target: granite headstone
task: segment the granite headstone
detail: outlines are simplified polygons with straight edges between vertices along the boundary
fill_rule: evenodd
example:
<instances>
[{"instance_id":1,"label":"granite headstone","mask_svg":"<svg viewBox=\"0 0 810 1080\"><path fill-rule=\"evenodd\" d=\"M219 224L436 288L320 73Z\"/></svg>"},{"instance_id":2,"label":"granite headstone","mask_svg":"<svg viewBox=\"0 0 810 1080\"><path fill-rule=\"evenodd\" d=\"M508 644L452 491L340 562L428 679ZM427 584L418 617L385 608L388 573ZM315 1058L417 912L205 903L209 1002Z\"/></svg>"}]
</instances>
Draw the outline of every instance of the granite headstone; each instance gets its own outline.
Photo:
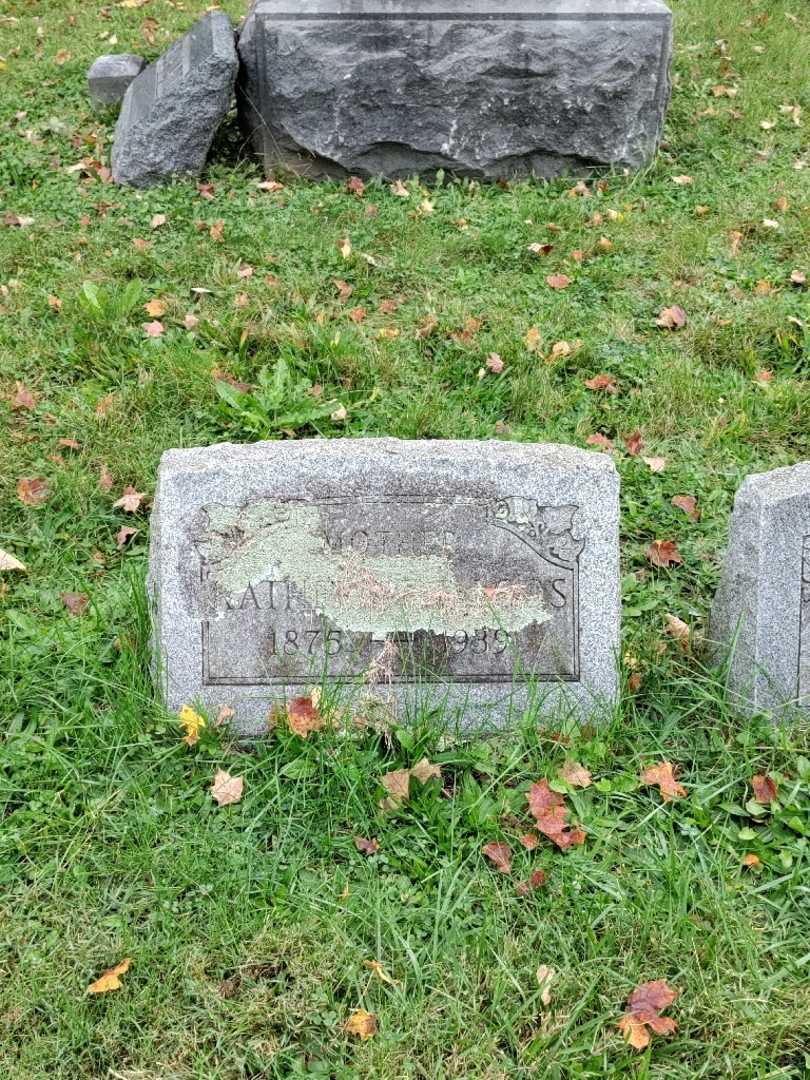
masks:
<instances>
[{"instance_id":1,"label":"granite headstone","mask_svg":"<svg viewBox=\"0 0 810 1080\"><path fill-rule=\"evenodd\" d=\"M616 658L619 645L618 476L608 456L563 446L493 442L405 442L387 439L278 442L166 451L162 459L153 514L149 584L154 610L157 667L168 708L197 703L215 712L221 704L234 708L236 728L248 735L263 731L271 707L326 681L351 694L369 695L405 716L415 704L444 705L467 726L499 725L533 700L543 699L542 708L594 716L612 703L617 690Z\"/></svg>"},{"instance_id":2,"label":"granite headstone","mask_svg":"<svg viewBox=\"0 0 810 1080\"><path fill-rule=\"evenodd\" d=\"M719 660L730 652L729 687L737 704L747 712L762 711L781 718L797 708L810 712L810 461L746 478L736 496L722 583L715 600L710 629L711 646Z\"/></svg>"},{"instance_id":3,"label":"granite headstone","mask_svg":"<svg viewBox=\"0 0 810 1080\"><path fill-rule=\"evenodd\" d=\"M445 170L476 177L555 176L565 172L585 173L595 166L641 167L651 160L660 139L670 91L669 68L672 45L672 12L660 0L299 0L254 0L239 38L240 70L237 92L241 123L268 170L281 165L309 175L352 173L393 177Z\"/></svg>"},{"instance_id":4,"label":"granite headstone","mask_svg":"<svg viewBox=\"0 0 810 1080\"><path fill-rule=\"evenodd\" d=\"M238 65L232 26L227 16L221 11L211 11L196 22L189 32L132 82L126 93L115 131L112 155L112 171L115 182L139 186L160 183L178 175L197 175L202 171L216 131L230 107Z\"/></svg>"}]
</instances>

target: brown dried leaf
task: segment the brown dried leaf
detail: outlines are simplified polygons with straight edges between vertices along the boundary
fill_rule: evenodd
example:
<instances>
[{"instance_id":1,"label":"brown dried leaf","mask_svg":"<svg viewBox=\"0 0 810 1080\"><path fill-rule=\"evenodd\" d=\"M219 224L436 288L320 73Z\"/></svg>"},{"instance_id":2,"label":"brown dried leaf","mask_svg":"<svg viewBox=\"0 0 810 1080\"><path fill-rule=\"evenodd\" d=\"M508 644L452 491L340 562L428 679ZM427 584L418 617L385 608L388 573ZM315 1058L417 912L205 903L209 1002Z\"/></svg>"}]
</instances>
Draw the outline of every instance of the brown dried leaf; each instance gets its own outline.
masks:
<instances>
[{"instance_id":1,"label":"brown dried leaf","mask_svg":"<svg viewBox=\"0 0 810 1080\"><path fill-rule=\"evenodd\" d=\"M611 394L617 393L618 389L615 377L607 374L599 374L585 381L584 385L589 389L596 391L605 391Z\"/></svg>"},{"instance_id":2,"label":"brown dried leaf","mask_svg":"<svg viewBox=\"0 0 810 1080\"><path fill-rule=\"evenodd\" d=\"M287 703L287 719L290 730L295 734L304 739L308 738L308 734L313 731L319 731L324 728L325 722L311 696L296 697Z\"/></svg>"},{"instance_id":3,"label":"brown dried leaf","mask_svg":"<svg viewBox=\"0 0 810 1080\"><path fill-rule=\"evenodd\" d=\"M751 868L761 865L761 859L754 853L747 853L742 860L742 865Z\"/></svg>"},{"instance_id":4,"label":"brown dried leaf","mask_svg":"<svg viewBox=\"0 0 810 1080\"><path fill-rule=\"evenodd\" d=\"M683 563L683 559L678 550L675 542L670 540L655 540L648 548L646 553L649 561L654 567L667 568L672 565L679 565Z\"/></svg>"},{"instance_id":5,"label":"brown dried leaf","mask_svg":"<svg viewBox=\"0 0 810 1080\"><path fill-rule=\"evenodd\" d=\"M595 433L587 437L586 442L587 445L596 447L605 452L610 452L613 448L613 443L610 438L601 433Z\"/></svg>"},{"instance_id":6,"label":"brown dried leaf","mask_svg":"<svg viewBox=\"0 0 810 1080\"><path fill-rule=\"evenodd\" d=\"M690 628L685 622L673 614L667 613L665 617L667 625L666 628L666 633L680 644L681 648L685 652L689 651L690 637Z\"/></svg>"},{"instance_id":7,"label":"brown dried leaf","mask_svg":"<svg viewBox=\"0 0 810 1080\"><path fill-rule=\"evenodd\" d=\"M147 314L155 318L158 318L166 313L167 308L165 303L162 299L155 298L144 304L144 309Z\"/></svg>"},{"instance_id":8,"label":"brown dried leaf","mask_svg":"<svg viewBox=\"0 0 810 1080\"><path fill-rule=\"evenodd\" d=\"M48 498L50 494L49 484L45 478L19 478L16 487L17 496L24 505L35 508L40 507Z\"/></svg>"},{"instance_id":9,"label":"brown dried leaf","mask_svg":"<svg viewBox=\"0 0 810 1080\"><path fill-rule=\"evenodd\" d=\"M365 184L361 178L357 176L351 176L347 182L347 191L351 194L361 197L363 196L365 189Z\"/></svg>"},{"instance_id":10,"label":"brown dried leaf","mask_svg":"<svg viewBox=\"0 0 810 1080\"><path fill-rule=\"evenodd\" d=\"M521 896L529 895L528 893L542 887L546 882L546 872L542 869L535 869L528 879L517 884L516 889L516 893Z\"/></svg>"},{"instance_id":11,"label":"brown dried leaf","mask_svg":"<svg viewBox=\"0 0 810 1080\"><path fill-rule=\"evenodd\" d=\"M582 844L586 841L584 832L578 829L574 830L569 829L566 822L568 811L563 796L556 792L552 791L546 779L542 779L538 782L533 784L527 797L530 810L536 820L539 831L563 850L577 844Z\"/></svg>"},{"instance_id":12,"label":"brown dried leaf","mask_svg":"<svg viewBox=\"0 0 810 1080\"><path fill-rule=\"evenodd\" d=\"M677 992L671 989L665 980L656 980L639 985L629 997L627 1012L618 1025L620 1030L630 1045L639 1050L649 1045L650 1039L650 1030L661 1035L673 1034L677 1029L677 1023L673 1020L659 1014L673 1003L677 996Z\"/></svg>"},{"instance_id":13,"label":"brown dried leaf","mask_svg":"<svg viewBox=\"0 0 810 1080\"><path fill-rule=\"evenodd\" d=\"M687 793L686 789L674 779L673 765L669 762L663 762L643 769L640 778L642 784L659 787L660 794L665 802L680 798L686 797Z\"/></svg>"},{"instance_id":14,"label":"brown dried leaf","mask_svg":"<svg viewBox=\"0 0 810 1080\"><path fill-rule=\"evenodd\" d=\"M422 758L417 764L410 769L410 775L421 783L424 784L434 778L442 780L442 772L440 766L432 763L426 758Z\"/></svg>"},{"instance_id":15,"label":"brown dried leaf","mask_svg":"<svg viewBox=\"0 0 810 1080\"><path fill-rule=\"evenodd\" d=\"M668 462L668 458L658 457L646 457L642 459L649 468L652 473L660 473L665 470Z\"/></svg>"},{"instance_id":16,"label":"brown dried leaf","mask_svg":"<svg viewBox=\"0 0 810 1080\"><path fill-rule=\"evenodd\" d=\"M511 860L511 849L508 843L502 842L489 842L482 847L482 852L486 857L490 859L499 871L504 874L510 874L512 869Z\"/></svg>"},{"instance_id":17,"label":"brown dried leaf","mask_svg":"<svg viewBox=\"0 0 810 1080\"><path fill-rule=\"evenodd\" d=\"M132 485L127 485L124 490L122 495L113 505L113 509L121 509L125 512L130 513L134 513L138 511L145 497L145 493L136 491Z\"/></svg>"},{"instance_id":18,"label":"brown dried leaf","mask_svg":"<svg viewBox=\"0 0 810 1080\"><path fill-rule=\"evenodd\" d=\"M759 804L768 805L777 799L777 784L770 775L756 774L751 780L755 801Z\"/></svg>"},{"instance_id":19,"label":"brown dried leaf","mask_svg":"<svg viewBox=\"0 0 810 1080\"><path fill-rule=\"evenodd\" d=\"M697 507L697 501L694 496L686 495L677 495L672 498L671 503L674 507L681 510L692 520L696 522L700 520L701 514Z\"/></svg>"},{"instance_id":20,"label":"brown dried leaf","mask_svg":"<svg viewBox=\"0 0 810 1080\"><path fill-rule=\"evenodd\" d=\"M520 836L519 841L524 848L529 851L535 850L539 844L539 839L536 834L530 833Z\"/></svg>"},{"instance_id":21,"label":"brown dried leaf","mask_svg":"<svg viewBox=\"0 0 810 1080\"><path fill-rule=\"evenodd\" d=\"M398 805L408 800L410 791L410 769L401 769L389 772L380 778L380 782L388 793L389 798L382 800L381 805L386 804L383 808L388 809Z\"/></svg>"},{"instance_id":22,"label":"brown dried leaf","mask_svg":"<svg viewBox=\"0 0 810 1080\"><path fill-rule=\"evenodd\" d=\"M554 290L563 290L569 287L572 282L570 278L566 275L561 273L548 276L546 279L546 283Z\"/></svg>"},{"instance_id":23,"label":"brown dried leaf","mask_svg":"<svg viewBox=\"0 0 810 1080\"><path fill-rule=\"evenodd\" d=\"M146 336L152 338L159 338L164 332L164 325L158 320L154 320L150 322L142 324L142 328Z\"/></svg>"},{"instance_id":24,"label":"brown dried leaf","mask_svg":"<svg viewBox=\"0 0 810 1080\"><path fill-rule=\"evenodd\" d=\"M212 798L221 806L237 803L242 799L244 786L243 778L230 775L227 771L219 769L215 775L211 790Z\"/></svg>"},{"instance_id":25,"label":"brown dried leaf","mask_svg":"<svg viewBox=\"0 0 810 1080\"><path fill-rule=\"evenodd\" d=\"M113 478L106 464L102 463L99 470L98 486L101 491L106 493L111 490L113 483Z\"/></svg>"},{"instance_id":26,"label":"brown dried leaf","mask_svg":"<svg viewBox=\"0 0 810 1080\"><path fill-rule=\"evenodd\" d=\"M350 1034L357 1036L364 1042L374 1036L378 1030L378 1022L376 1016L363 1009L356 1009L343 1026L343 1030Z\"/></svg>"},{"instance_id":27,"label":"brown dried leaf","mask_svg":"<svg viewBox=\"0 0 810 1080\"><path fill-rule=\"evenodd\" d=\"M677 330L681 329L686 325L687 317L685 312L679 305L674 305L662 309L656 321L657 326L664 329Z\"/></svg>"},{"instance_id":28,"label":"brown dried leaf","mask_svg":"<svg viewBox=\"0 0 810 1080\"><path fill-rule=\"evenodd\" d=\"M586 788L590 786L592 782L592 776L589 770L576 761L567 760L558 771L558 776L573 787Z\"/></svg>"},{"instance_id":29,"label":"brown dried leaf","mask_svg":"<svg viewBox=\"0 0 810 1080\"><path fill-rule=\"evenodd\" d=\"M376 838L371 839L355 836L353 839L356 849L364 855L375 855L380 849L380 844Z\"/></svg>"},{"instance_id":30,"label":"brown dried leaf","mask_svg":"<svg viewBox=\"0 0 810 1080\"><path fill-rule=\"evenodd\" d=\"M65 592L60 596L64 605L73 616L80 616L85 612L89 604L89 598L86 594L73 592Z\"/></svg>"},{"instance_id":31,"label":"brown dried leaf","mask_svg":"<svg viewBox=\"0 0 810 1080\"><path fill-rule=\"evenodd\" d=\"M165 214L159 213L153 215L150 222L150 228L153 230L159 228L167 223L167 218Z\"/></svg>"},{"instance_id":32,"label":"brown dried leaf","mask_svg":"<svg viewBox=\"0 0 810 1080\"><path fill-rule=\"evenodd\" d=\"M622 437L626 448L628 452L631 456L638 456L644 445L644 440L641 432L637 430L630 434Z\"/></svg>"},{"instance_id":33,"label":"brown dried leaf","mask_svg":"<svg viewBox=\"0 0 810 1080\"><path fill-rule=\"evenodd\" d=\"M36 404L36 395L22 383L17 380L15 393L11 399L11 407L12 411L29 410L35 409Z\"/></svg>"},{"instance_id":34,"label":"brown dried leaf","mask_svg":"<svg viewBox=\"0 0 810 1080\"><path fill-rule=\"evenodd\" d=\"M119 550L124 548L130 539L132 539L137 534L139 530L133 527L127 526L122 526L116 537L116 543Z\"/></svg>"},{"instance_id":35,"label":"brown dried leaf","mask_svg":"<svg viewBox=\"0 0 810 1080\"><path fill-rule=\"evenodd\" d=\"M503 372L504 368L504 362L500 355L493 352L488 355L485 362L488 369L495 374L499 374Z\"/></svg>"}]
</instances>

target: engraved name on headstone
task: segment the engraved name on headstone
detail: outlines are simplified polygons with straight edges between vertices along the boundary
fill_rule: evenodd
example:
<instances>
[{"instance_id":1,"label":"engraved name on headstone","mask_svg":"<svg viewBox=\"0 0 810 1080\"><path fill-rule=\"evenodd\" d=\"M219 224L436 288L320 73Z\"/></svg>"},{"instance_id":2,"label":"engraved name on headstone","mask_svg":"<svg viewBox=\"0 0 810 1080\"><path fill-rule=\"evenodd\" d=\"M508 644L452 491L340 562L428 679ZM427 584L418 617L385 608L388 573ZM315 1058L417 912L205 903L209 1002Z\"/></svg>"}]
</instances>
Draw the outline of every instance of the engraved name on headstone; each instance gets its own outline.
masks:
<instances>
[{"instance_id":1,"label":"engraved name on headstone","mask_svg":"<svg viewBox=\"0 0 810 1080\"><path fill-rule=\"evenodd\" d=\"M778 716L797 708L810 711L810 461L746 478L736 496L723 578L712 613L710 637L718 659L724 658L732 647L728 684L737 703L747 711L763 711Z\"/></svg>"},{"instance_id":2,"label":"engraved name on headstone","mask_svg":"<svg viewBox=\"0 0 810 1080\"><path fill-rule=\"evenodd\" d=\"M150 577L155 602L158 652L169 707L193 701L233 707L241 730L259 731L272 704L324 681L358 688L406 708L418 698L464 710L467 725L505 718L510 702L519 708L535 694L548 695L547 708L565 703L587 714L615 696L618 639L617 476L608 457L571 448L499 443L404 443L387 439L274 443L167 452L162 462L155 508Z\"/></svg>"}]
</instances>

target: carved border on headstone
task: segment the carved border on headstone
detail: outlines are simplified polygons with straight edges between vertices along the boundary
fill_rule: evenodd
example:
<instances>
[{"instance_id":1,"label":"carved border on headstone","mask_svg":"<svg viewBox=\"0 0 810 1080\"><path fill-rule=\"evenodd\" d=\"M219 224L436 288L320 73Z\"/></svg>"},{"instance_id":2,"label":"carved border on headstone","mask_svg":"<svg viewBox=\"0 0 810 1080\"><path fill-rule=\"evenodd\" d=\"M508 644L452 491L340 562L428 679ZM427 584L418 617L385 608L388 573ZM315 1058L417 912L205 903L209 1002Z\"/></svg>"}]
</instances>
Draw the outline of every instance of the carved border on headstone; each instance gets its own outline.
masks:
<instances>
[{"instance_id":1,"label":"carved border on headstone","mask_svg":"<svg viewBox=\"0 0 810 1080\"><path fill-rule=\"evenodd\" d=\"M800 594L799 643L797 685L797 697L799 701L806 697L810 697L810 535L803 537Z\"/></svg>"}]
</instances>

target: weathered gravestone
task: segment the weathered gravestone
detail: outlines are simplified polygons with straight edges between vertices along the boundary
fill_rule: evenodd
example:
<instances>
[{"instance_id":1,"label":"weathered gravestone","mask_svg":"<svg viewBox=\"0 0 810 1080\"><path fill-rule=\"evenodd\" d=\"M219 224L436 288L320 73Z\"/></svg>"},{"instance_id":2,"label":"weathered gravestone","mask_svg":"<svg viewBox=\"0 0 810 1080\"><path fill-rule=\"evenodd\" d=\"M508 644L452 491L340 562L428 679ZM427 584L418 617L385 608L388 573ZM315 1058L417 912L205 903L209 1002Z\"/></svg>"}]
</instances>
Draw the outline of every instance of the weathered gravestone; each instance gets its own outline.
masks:
<instances>
[{"instance_id":1,"label":"weathered gravestone","mask_svg":"<svg viewBox=\"0 0 810 1080\"><path fill-rule=\"evenodd\" d=\"M710 636L716 656L720 657L733 646L728 683L737 703L748 711L767 711L777 716L788 714L795 706L810 711L810 461L746 478L736 496L723 580L713 608Z\"/></svg>"},{"instance_id":2,"label":"weathered gravestone","mask_svg":"<svg viewBox=\"0 0 810 1080\"><path fill-rule=\"evenodd\" d=\"M145 61L141 56L133 54L109 54L98 57L89 69L87 77L90 96L94 105L101 107L117 104L122 100L129 86L145 67Z\"/></svg>"},{"instance_id":3,"label":"weathered gravestone","mask_svg":"<svg viewBox=\"0 0 810 1080\"><path fill-rule=\"evenodd\" d=\"M462 708L467 726L501 721L535 695L548 697L544 705L591 715L611 701L617 689L616 655L619 643L618 476L608 456L563 446L364 439L228 445L165 452L161 463L154 510L149 585L154 602L157 656L168 708L198 702L215 711L222 703L235 709L235 725L247 734L263 730L271 704L303 694L323 680L400 707L402 717L413 702L448 703L452 715Z\"/></svg>"},{"instance_id":4,"label":"weathered gravestone","mask_svg":"<svg viewBox=\"0 0 810 1080\"><path fill-rule=\"evenodd\" d=\"M596 166L642 166L652 158L660 137L669 96L669 67L672 43L670 9L658 0L254 0L238 42L241 64L237 93L242 124L269 170L280 164L311 175L346 172L393 177L441 169L481 177L553 176Z\"/></svg>"},{"instance_id":5,"label":"weathered gravestone","mask_svg":"<svg viewBox=\"0 0 810 1080\"><path fill-rule=\"evenodd\" d=\"M116 182L139 186L160 183L176 175L198 175L203 168L216 131L230 106L238 65L233 31L229 18L222 12L213 10L197 21L189 32L132 82L126 93L115 131L112 155L112 174Z\"/></svg>"}]
</instances>

